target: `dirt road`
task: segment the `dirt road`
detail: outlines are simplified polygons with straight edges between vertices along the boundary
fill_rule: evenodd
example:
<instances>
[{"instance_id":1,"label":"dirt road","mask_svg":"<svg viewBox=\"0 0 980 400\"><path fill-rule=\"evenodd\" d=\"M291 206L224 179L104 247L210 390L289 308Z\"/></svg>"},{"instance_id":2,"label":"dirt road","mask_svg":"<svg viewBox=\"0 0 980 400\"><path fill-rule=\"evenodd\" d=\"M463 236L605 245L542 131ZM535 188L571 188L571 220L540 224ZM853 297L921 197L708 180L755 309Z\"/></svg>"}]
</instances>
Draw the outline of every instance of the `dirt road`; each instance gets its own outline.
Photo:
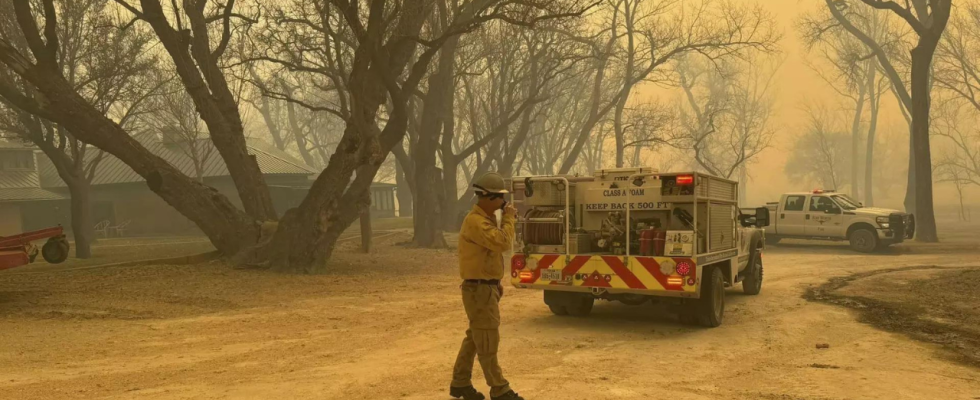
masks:
<instances>
[{"instance_id":1,"label":"dirt road","mask_svg":"<svg viewBox=\"0 0 980 400\"><path fill-rule=\"evenodd\" d=\"M0 276L0 399L445 399L451 365L465 325L457 288L455 257L452 252L402 249L379 242L376 254L360 258L352 250L339 252L332 274L313 277L233 270L219 263L194 266L155 266ZM729 289L725 324L716 330L684 326L656 307L598 303L591 317L583 319L553 317L542 302L540 292L507 289L503 300L502 365L515 388L528 399L980 399L980 370L949 361L943 349L859 323L853 310L802 300L805 290L837 276L884 268L921 265L980 266L977 253L856 255L841 247L787 245L767 252L764 291L759 297L743 296L739 287ZM815 349L817 343L829 343L830 349Z\"/></svg>"}]
</instances>

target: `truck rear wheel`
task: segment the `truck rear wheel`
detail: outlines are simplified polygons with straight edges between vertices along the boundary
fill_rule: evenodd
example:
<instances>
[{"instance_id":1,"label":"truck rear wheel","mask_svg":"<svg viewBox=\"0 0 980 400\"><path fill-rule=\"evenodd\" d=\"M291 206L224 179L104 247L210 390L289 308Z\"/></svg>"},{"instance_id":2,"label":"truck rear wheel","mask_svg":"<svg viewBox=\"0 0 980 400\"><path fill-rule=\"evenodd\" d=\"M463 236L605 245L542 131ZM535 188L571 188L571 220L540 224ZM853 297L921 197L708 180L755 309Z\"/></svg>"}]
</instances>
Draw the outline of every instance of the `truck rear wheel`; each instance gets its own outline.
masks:
<instances>
[{"instance_id":1,"label":"truck rear wheel","mask_svg":"<svg viewBox=\"0 0 980 400\"><path fill-rule=\"evenodd\" d=\"M850 246L853 250L864 253L870 253L875 251L878 246L878 240L877 233L867 228L858 228L851 233L848 239L849 239Z\"/></svg>"},{"instance_id":2,"label":"truck rear wheel","mask_svg":"<svg viewBox=\"0 0 980 400\"><path fill-rule=\"evenodd\" d=\"M742 283L744 293L750 295L758 295L761 291L763 279L763 264L761 259L758 255L754 255L746 275Z\"/></svg>"},{"instance_id":3,"label":"truck rear wheel","mask_svg":"<svg viewBox=\"0 0 980 400\"><path fill-rule=\"evenodd\" d=\"M589 315L591 313L594 303L594 298L591 294L585 293L577 293L557 291L550 291L546 290L544 293L544 301L555 315L563 316L568 315L582 317Z\"/></svg>"},{"instance_id":4,"label":"truck rear wheel","mask_svg":"<svg viewBox=\"0 0 980 400\"><path fill-rule=\"evenodd\" d=\"M568 315L568 311L565 306L553 305L548 305L549 308L553 314L560 316L566 316Z\"/></svg>"},{"instance_id":5,"label":"truck rear wheel","mask_svg":"<svg viewBox=\"0 0 980 400\"><path fill-rule=\"evenodd\" d=\"M725 303L724 276L722 269L716 268L711 268L703 282L701 289L701 295L695 307L697 318L700 324L706 327L716 327L722 325Z\"/></svg>"},{"instance_id":6,"label":"truck rear wheel","mask_svg":"<svg viewBox=\"0 0 980 400\"><path fill-rule=\"evenodd\" d=\"M590 295L586 295L584 296L577 296L571 297L569 302L565 307L567 310L569 315L579 317L584 317L590 314L594 305L594 298Z\"/></svg>"}]
</instances>

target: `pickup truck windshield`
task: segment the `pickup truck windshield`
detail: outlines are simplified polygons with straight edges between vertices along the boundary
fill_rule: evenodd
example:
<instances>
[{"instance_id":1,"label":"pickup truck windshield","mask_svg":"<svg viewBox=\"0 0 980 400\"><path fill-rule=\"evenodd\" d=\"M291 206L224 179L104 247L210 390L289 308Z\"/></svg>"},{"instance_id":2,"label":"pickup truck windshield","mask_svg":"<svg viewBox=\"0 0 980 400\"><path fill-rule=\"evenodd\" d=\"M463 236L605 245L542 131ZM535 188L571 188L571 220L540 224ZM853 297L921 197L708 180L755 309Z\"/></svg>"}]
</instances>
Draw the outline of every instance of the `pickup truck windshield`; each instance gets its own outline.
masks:
<instances>
[{"instance_id":1,"label":"pickup truck windshield","mask_svg":"<svg viewBox=\"0 0 980 400\"><path fill-rule=\"evenodd\" d=\"M854 210L862 207L860 204L854 201L845 195L836 195L832 196L841 207L847 210Z\"/></svg>"}]
</instances>

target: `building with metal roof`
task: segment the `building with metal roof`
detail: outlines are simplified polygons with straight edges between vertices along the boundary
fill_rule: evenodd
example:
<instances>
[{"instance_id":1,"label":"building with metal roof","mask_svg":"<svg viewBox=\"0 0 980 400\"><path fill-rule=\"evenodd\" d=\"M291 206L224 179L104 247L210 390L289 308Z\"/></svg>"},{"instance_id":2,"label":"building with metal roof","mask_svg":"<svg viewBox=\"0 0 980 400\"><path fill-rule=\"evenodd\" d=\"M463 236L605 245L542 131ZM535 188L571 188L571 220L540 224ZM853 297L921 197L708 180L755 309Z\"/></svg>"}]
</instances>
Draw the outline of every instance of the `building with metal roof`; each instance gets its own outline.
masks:
<instances>
[{"instance_id":1,"label":"building with metal roof","mask_svg":"<svg viewBox=\"0 0 980 400\"><path fill-rule=\"evenodd\" d=\"M19 143L0 140L0 237L17 231L37 229L55 225L70 226L70 194L53 163L39 151ZM194 225L147 188L142 177L120 160L90 147L85 153L86 165L98 159L91 183L92 191L91 196L93 220L97 222L107 221L112 225L127 224L127 230L134 234L175 234L198 232ZM320 171L261 140L251 138L246 141L249 154L255 157L269 187L274 205L280 216L289 208L298 206L310 188L313 179ZM240 206L240 200L225 163L208 139L195 141L193 149L186 143L167 142L151 135L136 137L150 152L159 156L190 177L198 177L198 172L203 183L214 188ZM394 185L377 184L372 186L372 217L395 217Z\"/></svg>"}]
</instances>

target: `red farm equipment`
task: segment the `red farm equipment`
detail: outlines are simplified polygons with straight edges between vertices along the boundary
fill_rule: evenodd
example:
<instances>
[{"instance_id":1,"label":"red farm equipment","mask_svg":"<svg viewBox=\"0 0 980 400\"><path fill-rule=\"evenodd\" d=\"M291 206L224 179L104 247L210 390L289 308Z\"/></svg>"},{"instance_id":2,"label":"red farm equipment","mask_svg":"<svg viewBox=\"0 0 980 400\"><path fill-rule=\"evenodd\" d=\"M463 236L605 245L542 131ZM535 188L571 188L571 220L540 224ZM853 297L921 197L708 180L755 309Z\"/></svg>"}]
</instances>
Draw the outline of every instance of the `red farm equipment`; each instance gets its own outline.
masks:
<instances>
[{"instance_id":1,"label":"red farm equipment","mask_svg":"<svg viewBox=\"0 0 980 400\"><path fill-rule=\"evenodd\" d=\"M62 226L27 232L12 236L0 237L0 270L26 265L34 261L39 252L46 261L53 264L57 264L66 260L69 255L70 246L64 234ZM40 250L32 242L41 240L48 239Z\"/></svg>"}]
</instances>

